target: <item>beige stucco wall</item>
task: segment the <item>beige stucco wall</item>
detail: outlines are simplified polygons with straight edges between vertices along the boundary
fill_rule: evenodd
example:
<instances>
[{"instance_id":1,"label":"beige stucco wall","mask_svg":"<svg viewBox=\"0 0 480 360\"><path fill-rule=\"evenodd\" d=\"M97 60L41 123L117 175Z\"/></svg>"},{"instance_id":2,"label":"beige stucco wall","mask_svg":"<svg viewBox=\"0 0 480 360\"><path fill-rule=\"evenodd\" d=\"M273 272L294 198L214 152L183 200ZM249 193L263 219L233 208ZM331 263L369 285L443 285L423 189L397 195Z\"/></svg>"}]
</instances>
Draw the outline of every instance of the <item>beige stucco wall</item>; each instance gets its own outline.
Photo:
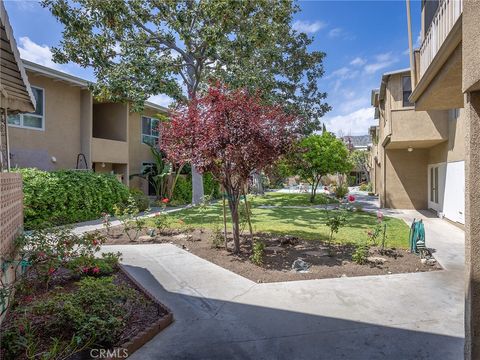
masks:
<instances>
[{"instance_id":1,"label":"beige stucco wall","mask_svg":"<svg viewBox=\"0 0 480 360\"><path fill-rule=\"evenodd\" d=\"M80 127L81 121L81 89L52 79L27 72L29 80L32 86L36 86L44 89L45 101L45 108L44 115L45 127L44 131L12 127L9 127L9 138L12 157L12 167L36 167L47 170L66 168L75 168L77 155L81 150L81 131ZM56 158L56 164L51 161L52 157Z\"/></svg>"},{"instance_id":2,"label":"beige stucco wall","mask_svg":"<svg viewBox=\"0 0 480 360\"><path fill-rule=\"evenodd\" d=\"M462 29L462 41L463 45L462 62L463 67L462 74L462 85L463 91L476 91L480 90L480 33L479 29L480 9L480 1L464 1L464 5Z\"/></svg>"},{"instance_id":3,"label":"beige stucco wall","mask_svg":"<svg viewBox=\"0 0 480 360\"><path fill-rule=\"evenodd\" d=\"M95 103L93 106L93 136L95 137L121 141L127 141L128 105L119 103Z\"/></svg>"},{"instance_id":4,"label":"beige stucco wall","mask_svg":"<svg viewBox=\"0 0 480 360\"><path fill-rule=\"evenodd\" d=\"M427 172L428 150L424 149L417 149L410 153L404 149L386 150L386 161L385 163L387 191L385 197L385 207L405 209L423 209L427 208Z\"/></svg>"},{"instance_id":5,"label":"beige stucco wall","mask_svg":"<svg viewBox=\"0 0 480 360\"><path fill-rule=\"evenodd\" d=\"M452 112L450 112L448 123L448 141L442 143L431 148L430 147L428 164L434 164L448 162L460 161L465 160L465 109L460 109L459 117L455 119Z\"/></svg>"},{"instance_id":6,"label":"beige stucco wall","mask_svg":"<svg viewBox=\"0 0 480 360\"><path fill-rule=\"evenodd\" d=\"M153 161L153 156L152 158L150 147L142 142L142 138L141 133L142 129L141 120L142 115L154 117L159 113L157 111L146 107L142 113L129 112L129 168L130 174L137 174L141 172L141 167L143 162L149 162ZM148 192L148 184L145 180L135 177L130 180L130 187L140 189L146 193Z\"/></svg>"},{"instance_id":7,"label":"beige stucco wall","mask_svg":"<svg viewBox=\"0 0 480 360\"><path fill-rule=\"evenodd\" d=\"M391 110L392 135L391 138L391 144L401 148L414 147L427 147L433 145L434 143L443 141L448 139L448 125L449 111L421 111L417 112L410 108Z\"/></svg>"}]
</instances>

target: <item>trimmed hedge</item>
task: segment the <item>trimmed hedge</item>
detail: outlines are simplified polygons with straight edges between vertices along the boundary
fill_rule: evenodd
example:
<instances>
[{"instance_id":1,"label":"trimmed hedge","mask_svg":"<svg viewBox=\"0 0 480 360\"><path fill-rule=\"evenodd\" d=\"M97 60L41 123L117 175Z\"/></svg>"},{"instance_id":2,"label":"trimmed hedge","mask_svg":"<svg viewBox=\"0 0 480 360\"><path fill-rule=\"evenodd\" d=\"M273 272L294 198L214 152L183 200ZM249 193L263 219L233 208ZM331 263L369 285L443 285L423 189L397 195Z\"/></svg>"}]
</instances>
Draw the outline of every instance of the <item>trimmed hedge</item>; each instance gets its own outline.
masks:
<instances>
[{"instance_id":1,"label":"trimmed hedge","mask_svg":"<svg viewBox=\"0 0 480 360\"><path fill-rule=\"evenodd\" d=\"M46 224L53 225L61 225L90 220L99 218L102 212L112 213L114 204L125 203L129 195L129 190L112 175L96 173L88 171L63 170L48 172L35 169L18 169L23 176L24 196L24 225L27 230Z\"/></svg>"}]
</instances>

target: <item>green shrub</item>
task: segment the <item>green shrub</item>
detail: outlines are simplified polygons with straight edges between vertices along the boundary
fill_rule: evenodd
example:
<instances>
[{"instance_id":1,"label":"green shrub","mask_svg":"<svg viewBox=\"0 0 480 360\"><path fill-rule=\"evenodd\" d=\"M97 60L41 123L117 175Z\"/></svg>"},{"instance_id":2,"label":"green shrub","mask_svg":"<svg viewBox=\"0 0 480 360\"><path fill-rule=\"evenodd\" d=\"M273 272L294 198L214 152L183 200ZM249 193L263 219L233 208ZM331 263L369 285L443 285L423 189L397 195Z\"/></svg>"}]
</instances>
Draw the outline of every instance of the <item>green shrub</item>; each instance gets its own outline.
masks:
<instances>
[{"instance_id":1,"label":"green shrub","mask_svg":"<svg viewBox=\"0 0 480 360\"><path fill-rule=\"evenodd\" d=\"M265 243L261 241L257 240L255 240L252 250L252 256L251 254L250 259L254 264L258 265L262 265L263 263L265 252Z\"/></svg>"},{"instance_id":2,"label":"green shrub","mask_svg":"<svg viewBox=\"0 0 480 360\"><path fill-rule=\"evenodd\" d=\"M217 199L221 196L219 183L214 179L212 174L210 173L206 173L203 178L204 184L204 191L205 195L209 195L212 199Z\"/></svg>"},{"instance_id":3,"label":"green shrub","mask_svg":"<svg viewBox=\"0 0 480 360\"><path fill-rule=\"evenodd\" d=\"M172 203L176 205L187 204L191 202L192 196L192 185L190 176L180 176L177 181L173 194L172 199L171 198Z\"/></svg>"},{"instance_id":4,"label":"green shrub","mask_svg":"<svg viewBox=\"0 0 480 360\"><path fill-rule=\"evenodd\" d=\"M130 194L133 198L135 202L138 209L142 212L146 210L150 207L150 200L141 190L137 189L130 189Z\"/></svg>"},{"instance_id":5,"label":"green shrub","mask_svg":"<svg viewBox=\"0 0 480 360\"><path fill-rule=\"evenodd\" d=\"M110 253L102 253L102 257L100 258L94 256L90 256L86 255L74 258L67 263L65 267L76 273L85 276L89 275L94 276L103 276L110 275L116 270L120 256L120 254Z\"/></svg>"},{"instance_id":6,"label":"green shrub","mask_svg":"<svg viewBox=\"0 0 480 360\"><path fill-rule=\"evenodd\" d=\"M114 204L124 203L128 197L129 190L112 175L108 174L102 174L86 171L63 170L50 172L43 171L36 169L19 169L23 177L24 195L24 206L25 228L29 229L47 225L61 225L90 220L99 218L102 212L112 212Z\"/></svg>"},{"instance_id":7,"label":"green shrub","mask_svg":"<svg viewBox=\"0 0 480 360\"><path fill-rule=\"evenodd\" d=\"M192 198L192 188L191 175L185 176L180 176L177 181L170 204L173 205L181 205L190 203ZM209 196L213 199L218 199L220 196L220 188L218 183L213 177L211 173L205 173L203 177L204 185L204 194Z\"/></svg>"},{"instance_id":8,"label":"green shrub","mask_svg":"<svg viewBox=\"0 0 480 360\"><path fill-rule=\"evenodd\" d=\"M349 191L347 186L337 186L335 190L335 195L338 199L342 199L347 195Z\"/></svg>"},{"instance_id":9,"label":"green shrub","mask_svg":"<svg viewBox=\"0 0 480 360\"><path fill-rule=\"evenodd\" d=\"M353 261L358 264L362 265L368 262L367 261L367 260L369 252L369 248L368 243L365 242L357 244L355 250L352 255L352 261Z\"/></svg>"}]
</instances>

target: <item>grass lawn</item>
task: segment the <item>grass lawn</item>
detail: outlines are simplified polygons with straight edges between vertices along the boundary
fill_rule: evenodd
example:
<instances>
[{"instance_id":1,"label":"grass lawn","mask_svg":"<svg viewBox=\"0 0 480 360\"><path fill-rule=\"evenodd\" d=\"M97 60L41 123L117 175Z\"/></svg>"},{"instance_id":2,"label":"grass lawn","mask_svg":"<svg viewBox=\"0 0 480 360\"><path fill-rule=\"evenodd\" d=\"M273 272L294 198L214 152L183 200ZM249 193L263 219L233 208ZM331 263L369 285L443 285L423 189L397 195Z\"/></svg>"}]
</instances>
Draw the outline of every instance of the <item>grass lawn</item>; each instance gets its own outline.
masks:
<instances>
[{"instance_id":1,"label":"grass lawn","mask_svg":"<svg viewBox=\"0 0 480 360\"><path fill-rule=\"evenodd\" d=\"M329 230L325 223L329 216L330 211L312 208L275 208L263 209L256 207L260 205L273 204L278 201L284 205L297 205L302 203L302 197L308 194L270 194L263 199L256 197L252 202L252 224L255 232L275 233L281 235L290 235L309 240L328 240ZM172 221L170 227L175 228L212 228L216 226L222 229L222 207L220 202L203 208L191 208L170 214ZM347 212L348 222L346 226L340 229L339 233L335 235L335 241L341 243L355 243L366 239L368 230L373 228L377 221L376 214L359 211L357 212ZM409 228L402 220L388 217L384 217L387 227L387 246L391 247L408 248L408 240ZM151 219L148 226L153 226ZM249 231L246 226L244 231Z\"/></svg>"},{"instance_id":2,"label":"grass lawn","mask_svg":"<svg viewBox=\"0 0 480 360\"><path fill-rule=\"evenodd\" d=\"M328 197L324 193L317 194L313 203L310 202L310 194L288 193L269 192L262 196L249 195L248 197L250 202L255 206L263 205L272 206L304 206L319 205L337 203L339 202L335 199Z\"/></svg>"}]
</instances>

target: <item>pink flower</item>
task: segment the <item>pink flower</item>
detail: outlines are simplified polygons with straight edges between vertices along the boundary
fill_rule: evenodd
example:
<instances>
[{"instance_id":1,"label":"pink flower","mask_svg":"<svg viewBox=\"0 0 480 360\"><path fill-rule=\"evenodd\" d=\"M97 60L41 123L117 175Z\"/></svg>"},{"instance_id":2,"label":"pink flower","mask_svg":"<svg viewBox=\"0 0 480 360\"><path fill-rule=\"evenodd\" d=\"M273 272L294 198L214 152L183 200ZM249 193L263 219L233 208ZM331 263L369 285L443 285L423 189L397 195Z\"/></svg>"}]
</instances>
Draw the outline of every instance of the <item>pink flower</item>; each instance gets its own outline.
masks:
<instances>
[{"instance_id":1,"label":"pink flower","mask_svg":"<svg viewBox=\"0 0 480 360\"><path fill-rule=\"evenodd\" d=\"M161 201L162 203L167 204L169 201L169 199L167 198L163 198Z\"/></svg>"},{"instance_id":2,"label":"pink flower","mask_svg":"<svg viewBox=\"0 0 480 360\"><path fill-rule=\"evenodd\" d=\"M377 214L377 219L380 221L384 220L383 219L383 213L380 211L378 211Z\"/></svg>"},{"instance_id":3,"label":"pink flower","mask_svg":"<svg viewBox=\"0 0 480 360\"><path fill-rule=\"evenodd\" d=\"M50 267L48 271L48 274L51 275L55 272L55 269L52 267Z\"/></svg>"},{"instance_id":4,"label":"pink flower","mask_svg":"<svg viewBox=\"0 0 480 360\"><path fill-rule=\"evenodd\" d=\"M86 267L82 267L82 272L84 273L88 273L89 272L89 268L85 266Z\"/></svg>"},{"instance_id":5,"label":"pink flower","mask_svg":"<svg viewBox=\"0 0 480 360\"><path fill-rule=\"evenodd\" d=\"M355 201L355 197L353 195L349 195L348 197L348 201L350 202L354 202Z\"/></svg>"},{"instance_id":6,"label":"pink flower","mask_svg":"<svg viewBox=\"0 0 480 360\"><path fill-rule=\"evenodd\" d=\"M97 241L99 240L94 239L92 240L92 244L96 246L96 244L97 246L99 242Z\"/></svg>"},{"instance_id":7,"label":"pink flower","mask_svg":"<svg viewBox=\"0 0 480 360\"><path fill-rule=\"evenodd\" d=\"M91 270L93 274L99 274L100 272L100 268L99 270L98 266L94 266L96 267L92 268L92 270Z\"/></svg>"}]
</instances>

